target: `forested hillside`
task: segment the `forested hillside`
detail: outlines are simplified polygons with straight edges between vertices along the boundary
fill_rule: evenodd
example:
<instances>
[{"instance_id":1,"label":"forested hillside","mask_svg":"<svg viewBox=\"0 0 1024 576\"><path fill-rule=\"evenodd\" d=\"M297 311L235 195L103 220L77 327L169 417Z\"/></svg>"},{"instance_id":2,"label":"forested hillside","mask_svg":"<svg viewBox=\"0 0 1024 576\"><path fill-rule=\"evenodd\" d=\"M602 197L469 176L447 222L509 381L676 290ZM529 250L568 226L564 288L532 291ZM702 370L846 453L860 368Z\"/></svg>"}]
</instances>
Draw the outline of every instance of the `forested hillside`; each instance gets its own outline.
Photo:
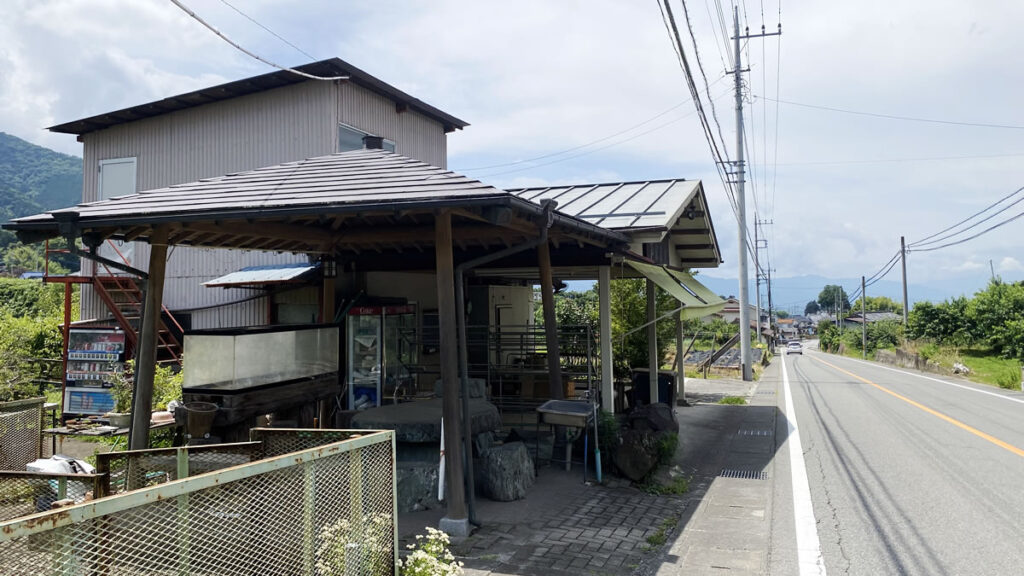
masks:
<instances>
[{"instance_id":1,"label":"forested hillside","mask_svg":"<svg viewBox=\"0 0 1024 576\"><path fill-rule=\"evenodd\" d=\"M56 152L30 143L0 131L0 222L46 210L69 206L80 202L82 182L82 158ZM42 245L25 246L18 243L14 235L7 231L0 231L0 270L9 275L19 274L23 271L40 269L42 261ZM63 268L77 267L77 258L62 258Z\"/></svg>"}]
</instances>

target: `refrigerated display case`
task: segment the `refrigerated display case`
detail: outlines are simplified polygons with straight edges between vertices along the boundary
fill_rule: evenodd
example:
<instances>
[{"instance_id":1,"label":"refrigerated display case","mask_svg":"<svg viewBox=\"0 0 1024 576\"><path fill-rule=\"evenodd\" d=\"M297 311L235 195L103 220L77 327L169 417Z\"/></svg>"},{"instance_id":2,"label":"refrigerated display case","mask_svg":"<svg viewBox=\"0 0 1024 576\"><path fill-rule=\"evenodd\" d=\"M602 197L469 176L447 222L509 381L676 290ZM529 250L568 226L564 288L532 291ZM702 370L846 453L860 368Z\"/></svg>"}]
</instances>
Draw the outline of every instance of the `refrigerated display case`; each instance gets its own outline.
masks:
<instances>
[{"instance_id":1,"label":"refrigerated display case","mask_svg":"<svg viewBox=\"0 0 1024 576\"><path fill-rule=\"evenodd\" d=\"M347 321L347 362L348 404L351 409L364 409L381 405L384 396L410 384L413 378L411 368L416 363L416 308L414 304L393 306L372 306L354 307L349 311Z\"/></svg>"},{"instance_id":2,"label":"refrigerated display case","mask_svg":"<svg viewBox=\"0 0 1024 576\"><path fill-rule=\"evenodd\" d=\"M124 368L126 339L123 330L112 328L71 328L69 332L67 362L63 392L63 412L64 416L101 415L114 409L114 398L111 390L115 378Z\"/></svg>"}]
</instances>

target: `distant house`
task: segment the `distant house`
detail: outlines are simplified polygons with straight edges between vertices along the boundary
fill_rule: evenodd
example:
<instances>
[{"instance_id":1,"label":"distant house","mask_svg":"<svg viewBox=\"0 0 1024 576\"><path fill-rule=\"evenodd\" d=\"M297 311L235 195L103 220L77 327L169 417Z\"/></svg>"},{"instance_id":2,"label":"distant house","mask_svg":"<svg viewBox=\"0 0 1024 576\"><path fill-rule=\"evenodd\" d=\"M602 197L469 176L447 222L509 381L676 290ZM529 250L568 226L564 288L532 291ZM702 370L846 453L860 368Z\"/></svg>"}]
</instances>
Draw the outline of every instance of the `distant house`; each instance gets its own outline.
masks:
<instances>
[{"instance_id":1,"label":"distant house","mask_svg":"<svg viewBox=\"0 0 1024 576\"><path fill-rule=\"evenodd\" d=\"M882 321L893 321L902 319L901 315L891 312L867 312L863 318L859 313L848 316L844 320L844 328L859 328L864 324L865 320L869 324Z\"/></svg>"}]
</instances>

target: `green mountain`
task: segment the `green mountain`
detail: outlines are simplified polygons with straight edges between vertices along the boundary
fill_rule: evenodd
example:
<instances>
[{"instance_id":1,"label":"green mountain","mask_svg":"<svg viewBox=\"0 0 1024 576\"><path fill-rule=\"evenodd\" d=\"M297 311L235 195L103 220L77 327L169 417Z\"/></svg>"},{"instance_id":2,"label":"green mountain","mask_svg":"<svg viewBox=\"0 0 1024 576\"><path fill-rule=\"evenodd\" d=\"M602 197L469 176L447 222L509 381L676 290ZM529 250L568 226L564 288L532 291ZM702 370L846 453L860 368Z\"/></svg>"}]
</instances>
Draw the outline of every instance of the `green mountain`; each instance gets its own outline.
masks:
<instances>
[{"instance_id":1,"label":"green mountain","mask_svg":"<svg viewBox=\"0 0 1024 576\"><path fill-rule=\"evenodd\" d=\"M0 131L0 222L48 210L70 206L80 202L82 185L82 159L35 145ZM24 269L37 269L40 262L29 253L37 254L40 259L42 252L41 246L23 246L18 243L14 234L7 231L0 231L0 263L6 264L9 272L16 273ZM70 264L77 266L75 259L63 258Z\"/></svg>"}]
</instances>

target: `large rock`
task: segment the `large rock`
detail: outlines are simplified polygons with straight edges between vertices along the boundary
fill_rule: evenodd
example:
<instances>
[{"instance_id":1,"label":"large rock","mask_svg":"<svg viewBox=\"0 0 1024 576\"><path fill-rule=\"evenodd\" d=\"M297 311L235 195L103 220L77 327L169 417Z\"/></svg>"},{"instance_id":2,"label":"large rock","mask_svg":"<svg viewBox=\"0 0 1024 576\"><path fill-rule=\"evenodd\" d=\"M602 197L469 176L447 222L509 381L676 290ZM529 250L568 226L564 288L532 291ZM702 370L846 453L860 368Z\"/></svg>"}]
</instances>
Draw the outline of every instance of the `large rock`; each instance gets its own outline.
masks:
<instances>
[{"instance_id":1,"label":"large rock","mask_svg":"<svg viewBox=\"0 0 1024 576\"><path fill-rule=\"evenodd\" d=\"M398 508L399 512L409 512L440 507L440 503L437 498L438 486L438 463L411 463L407 462L397 465L397 482Z\"/></svg>"},{"instance_id":2,"label":"large rock","mask_svg":"<svg viewBox=\"0 0 1024 576\"><path fill-rule=\"evenodd\" d=\"M678 432L678 424L675 419L675 415L671 407L663 403L656 403L658 404L646 405L637 407L628 417L629 427L636 430L655 432Z\"/></svg>"},{"instance_id":3,"label":"large rock","mask_svg":"<svg viewBox=\"0 0 1024 576\"><path fill-rule=\"evenodd\" d=\"M627 429L622 432L619 445L614 450L614 461L616 466L623 475L635 482L640 482L654 470L658 462L657 443L658 433L647 430Z\"/></svg>"},{"instance_id":4,"label":"large rock","mask_svg":"<svg viewBox=\"0 0 1024 576\"><path fill-rule=\"evenodd\" d=\"M492 447L483 452L477 469L480 489L486 497L498 501L511 501L524 498L534 483L535 477L534 463L525 445L521 442L514 442Z\"/></svg>"}]
</instances>

